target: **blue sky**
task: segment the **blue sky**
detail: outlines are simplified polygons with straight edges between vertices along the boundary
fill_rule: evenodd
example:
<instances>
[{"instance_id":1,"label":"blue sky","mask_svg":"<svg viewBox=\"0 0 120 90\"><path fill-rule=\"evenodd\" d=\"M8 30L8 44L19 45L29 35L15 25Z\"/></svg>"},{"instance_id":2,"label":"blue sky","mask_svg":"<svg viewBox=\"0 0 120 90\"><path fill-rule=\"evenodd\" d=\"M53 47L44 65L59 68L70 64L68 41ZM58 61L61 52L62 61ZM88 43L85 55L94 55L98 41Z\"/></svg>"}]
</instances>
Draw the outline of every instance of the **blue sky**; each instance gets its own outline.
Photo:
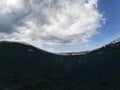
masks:
<instances>
[{"instance_id":1,"label":"blue sky","mask_svg":"<svg viewBox=\"0 0 120 90\"><path fill-rule=\"evenodd\" d=\"M54 48L57 49L59 51L66 51L70 52L68 51L74 51L72 52L79 51L77 52L81 51L92 50L103 46L120 37L120 7L119 3L120 5L120 0L99 0L98 6L99 12L101 12L102 13L104 18L105 18L105 24L97 31L100 33L94 36L90 39L89 43L85 44L81 44L79 43L72 45L60 45L59 47L57 46Z\"/></svg>"},{"instance_id":2,"label":"blue sky","mask_svg":"<svg viewBox=\"0 0 120 90\"><path fill-rule=\"evenodd\" d=\"M100 33L101 33L100 37L103 38L105 38L105 43L107 43L119 37L120 35L120 4L119 6L120 1L118 0L113 1L115 0L110 0L104 1L106 0L100 0L99 5L99 7L100 13L101 11L106 19L106 24L101 28L100 29Z\"/></svg>"},{"instance_id":3,"label":"blue sky","mask_svg":"<svg viewBox=\"0 0 120 90\"><path fill-rule=\"evenodd\" d=\"M49 51L58 52L76 52L96 49L118 38L119 38L120 34L120 4L119 6L120 0L0 0L0 41L9 41L26 42L35 46Z\"/></svg>"}]
</instances>

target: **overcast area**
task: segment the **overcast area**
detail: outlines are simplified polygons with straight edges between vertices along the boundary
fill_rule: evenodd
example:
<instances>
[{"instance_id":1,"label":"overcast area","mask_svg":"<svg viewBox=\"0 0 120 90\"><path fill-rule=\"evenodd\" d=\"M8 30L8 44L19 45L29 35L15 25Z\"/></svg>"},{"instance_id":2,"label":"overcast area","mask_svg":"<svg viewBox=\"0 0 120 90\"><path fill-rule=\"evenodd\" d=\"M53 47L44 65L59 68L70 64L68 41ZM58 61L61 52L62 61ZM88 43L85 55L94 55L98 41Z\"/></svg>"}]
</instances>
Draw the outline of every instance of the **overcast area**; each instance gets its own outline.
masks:
<instances>
[{"instance_id":1,"label":"overcast area","mask_svg":"<svg viewBox=\"0 0 120 90\"><path fill-rule=\"evenodd\" d=\"M98 28L100 28L102 25L104 21L103 15L99 12L98 7L98 0L0 0L0 41L6 40L15 41L20 41L27 42L34 45L34 44L38 44L40 45L44 44L49 45L67 44L82 43L87 43L90 39L90 38L98 33L99 33Z\"/></svg>"}]
</instances>

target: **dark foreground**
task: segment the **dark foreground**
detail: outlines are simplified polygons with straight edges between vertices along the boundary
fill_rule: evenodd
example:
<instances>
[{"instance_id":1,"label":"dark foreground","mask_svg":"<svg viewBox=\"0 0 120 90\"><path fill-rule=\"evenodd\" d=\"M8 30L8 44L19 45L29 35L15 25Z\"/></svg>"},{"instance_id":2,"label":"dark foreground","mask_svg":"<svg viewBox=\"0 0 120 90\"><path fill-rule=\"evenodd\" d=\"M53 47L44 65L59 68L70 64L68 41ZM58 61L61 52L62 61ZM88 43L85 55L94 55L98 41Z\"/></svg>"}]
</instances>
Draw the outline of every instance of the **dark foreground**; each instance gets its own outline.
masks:
<instances>
[{"instance_id":1,"label":"dark foreground","mask_svg":"<svg viewBox=\"0 0 120 90\"><path fill-rule=\"evenodd\" d=\"M73 55L73 53L68 55L55 55L38 49L29 45L25 45L18 43L1 42L0 45L0 90L120 90L120 42L112 43L94 51L85 53L81 55Z\"/></svg>"}]
</instances>

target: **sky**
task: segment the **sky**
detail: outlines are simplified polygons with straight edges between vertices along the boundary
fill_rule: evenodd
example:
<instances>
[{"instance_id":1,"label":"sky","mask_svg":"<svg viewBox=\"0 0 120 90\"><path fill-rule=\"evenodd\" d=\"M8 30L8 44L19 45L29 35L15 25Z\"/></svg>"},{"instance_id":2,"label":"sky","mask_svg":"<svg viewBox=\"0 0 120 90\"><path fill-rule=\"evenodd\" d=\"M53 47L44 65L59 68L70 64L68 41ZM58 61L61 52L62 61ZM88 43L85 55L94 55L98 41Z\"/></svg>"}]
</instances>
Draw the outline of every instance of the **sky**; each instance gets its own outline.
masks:
<instances>
[{"instance_id":1,"label":"sky","mask_svg":"<svg viewBox=\"0 0 120 90\"><path fill-rule=\"evenodd\" d=\"M120 0L0 0L0 41L10 41L25 42L35 46L39 48L44 49L51 52L77 52L91 50L101 47L106 44L118 38L119 38L120 34Z\"/></svg>"}]
</instances>

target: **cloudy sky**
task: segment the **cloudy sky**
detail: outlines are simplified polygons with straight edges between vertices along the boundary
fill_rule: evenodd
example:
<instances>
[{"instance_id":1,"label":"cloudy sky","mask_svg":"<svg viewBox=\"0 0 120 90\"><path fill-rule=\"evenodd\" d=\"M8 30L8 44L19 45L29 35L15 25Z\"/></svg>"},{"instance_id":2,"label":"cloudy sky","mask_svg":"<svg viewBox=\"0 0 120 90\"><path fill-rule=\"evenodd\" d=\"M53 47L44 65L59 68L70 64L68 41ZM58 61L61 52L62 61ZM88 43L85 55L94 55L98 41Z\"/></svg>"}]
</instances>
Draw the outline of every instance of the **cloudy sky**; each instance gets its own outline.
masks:
<instances>
[{"instance_id":1,"label":"cloudy sky","mask_svg":"<svg viewBox=\"0 0 120 90\"><path fill-rule=\"evenodd\" d=\"M120 33L119 31L120 25L120 7L119 5L120 1L118 0L0 0L0 41L13 41L26 42L43 49L56 52L79 51L89 50L97 48L119 37Z\"/></svg>"}]
</instances>

